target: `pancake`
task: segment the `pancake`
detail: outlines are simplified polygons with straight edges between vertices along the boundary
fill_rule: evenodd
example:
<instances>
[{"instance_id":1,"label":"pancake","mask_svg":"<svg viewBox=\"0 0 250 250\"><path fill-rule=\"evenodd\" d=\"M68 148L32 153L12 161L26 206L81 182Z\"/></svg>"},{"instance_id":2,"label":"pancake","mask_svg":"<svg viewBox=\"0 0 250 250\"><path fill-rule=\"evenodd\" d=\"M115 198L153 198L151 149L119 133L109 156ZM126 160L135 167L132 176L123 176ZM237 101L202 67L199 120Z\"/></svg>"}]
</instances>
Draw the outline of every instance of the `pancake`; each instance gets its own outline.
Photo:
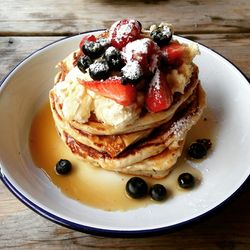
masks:
<instances>
[{"instance_id":1,"label":"pancake","mask_svg":"<svg viewBox=\"0 0 250 250\"><path fill-rule=\"evenodd\" d=\"M205 106L205 94L201 86L199 84L190 99L190 103L182 110L176 113L173 118L156 129L150 135L145 138L140 140L136 143L115 157L111 157L107 152L100 152L93 148L83 144L78 141L65 131L59 127L57 127L60 135L62 139L65 143L75 155L83 160L90 161L93 165L101 167L105 169L130 174L135 174L140 172L140 175L148 176L160 178L164 177L168 172L167 170L172 167L181 153L182 149L182 144L178 142L182 142L185 140L186 134L199 119ZM159 171L155 169L156 164L149 164L154 159L165 162L165 164L159 164ZM171 145L178 145L176 146L171 148ZM148 170L143 171L144 167Z\"/></svg>"},{"instance_id":2,"label":"pancake","mask_svg":"<svg viewBox=\"0 0 250 250\"><path fill-rule=\"evenodd\" d=\"M51 109L57 130L62 140L75 156L96 166L108 170L132 175L149 176L155 178L163 178L169 173L181 154L187 133L199 119L206 104L204 91L201 86L198 75L199 71L198 66L193 63L193 59L199 52L197 45L185 45L173 40L168 41L166 48L156 43L148 31L144 32L133 41L129 42L121 48L115 46L112 42L113 37L109 35L112 30L106 31L95 37L91 36L91 41L88 36L84 36L80 44L81 49L73 52L57 64L58 72L54 79L55 87L50 90L49 97ZM111 52L120 56L121 69L113 69L108 58L114 56ZM136 94L135 98L131 101L127 87L121 87L130 83L134 88L134 92L130 88L130 94ZM97 57L89 52L94 49L98 52L98 46L104 46L101 56L97 53ZM97 73L104 72L105 68L109 74L107 79L103 74L100 79ZM127 23L123 24L127 29L122 28L120 32L127 32L130 28ZM121 102L119 98L126 94L126 102ZM118 43L124 41L118 34ZM137 77L140 75L136 82L132 82L133 77ZM136 24L138 29L140 25L133 20L131 24Z\"/></svg>"},{"instance_id":3,"label":"pancake","mask_svg":"<svg viewBox=\"0 0 250 250\"><path fill-rule=\"evenodd\" d=\"M64 131L79 142L102 152L107 152L112 157L114 157L123 151L130 145L145 137L151 133L154 128L166 122L171 119L177 110L183 105L185 106L185 102L189 99L198 84L197 69L193 75L190 82L186 88L185 93L182 95L176 96L174 104L166 111L158 113L147 113L139 118L136 123L123 128L109 126L97 121L88 121L87 123L81 124L75 121L67 121L63 116L60 104L57 103L55 94L52 89L50 93L50 101L53 117L57 127Z\"/></svg>"}]
</instances>

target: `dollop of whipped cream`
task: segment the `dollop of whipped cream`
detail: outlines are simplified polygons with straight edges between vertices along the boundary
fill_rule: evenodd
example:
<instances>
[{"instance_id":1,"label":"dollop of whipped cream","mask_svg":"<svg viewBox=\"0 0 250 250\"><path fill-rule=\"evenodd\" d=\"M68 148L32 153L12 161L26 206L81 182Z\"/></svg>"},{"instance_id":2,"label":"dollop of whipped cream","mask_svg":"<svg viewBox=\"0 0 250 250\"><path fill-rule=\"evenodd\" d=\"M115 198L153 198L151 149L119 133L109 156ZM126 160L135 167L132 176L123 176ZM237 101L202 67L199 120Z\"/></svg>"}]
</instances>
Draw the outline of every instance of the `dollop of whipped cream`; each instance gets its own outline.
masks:
<instances>
[{"instance_id":1,"label":"dollop of whipped cream","mask_svg":"<svg viewBox=\"0 0 250 250\"><path fill-rule=\"evenodd\" d=\"M77 78L87 78L88 76L84 74L76 67L69 72L64 81L59 82L54 86L54 90L57 97L58 102L62 105L62 114L66 120L75 120L81 122L87 122L90 116L92 100L91 96L89 96L86 90L83 85L79 84Z\"/></svg>"},{"instance_id":2,"label":"dollop of whipped cream","mask_svg":"<svg viewBox=\"0 0 250 250\"><path fill-rule=\"evenodd\" d=\"M99 121L112 126L120 126L122 127L134 122L138 118L140 114L141 110L137 103L134 104L127 107L119 104L113 100L99 95L91 91L86 89L83 85L79 83L79 79L87 81L91 81L92 80L88 73L89 72L83 73L76 66L68 73L64 81L59 82L54 86L54 90L59 102L62 106L62 113L65 119L69 121L77 121L83 123L87 122L92 112L94 112L96 116Z\"/></svg>"}]
</instances>

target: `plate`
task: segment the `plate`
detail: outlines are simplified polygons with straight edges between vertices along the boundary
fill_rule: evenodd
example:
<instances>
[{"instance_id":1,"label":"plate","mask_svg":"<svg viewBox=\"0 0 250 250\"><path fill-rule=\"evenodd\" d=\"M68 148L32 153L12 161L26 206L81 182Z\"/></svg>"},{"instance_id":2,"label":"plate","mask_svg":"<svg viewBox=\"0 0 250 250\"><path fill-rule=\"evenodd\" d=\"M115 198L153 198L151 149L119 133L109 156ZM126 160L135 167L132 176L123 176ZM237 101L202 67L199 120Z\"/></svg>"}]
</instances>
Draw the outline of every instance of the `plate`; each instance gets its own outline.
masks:
<instances>
[{"instance_id":1,"label":"plate","mask_svg":"<svg viewBox=\"0 0 250 250\"><path fill-rule=\"evenodd\" d=\"M39 214L59 224L81 231L94 234L115 236L138 235L142 236L166 230L194 220L216 208L234 194L248 178L250 171L250 156L249 152L250 144L250 108L250 86L246 77L229 61L214 51L200 44L199 48L201 53L195 60L200 70L200 78L207 95L208 106L217 119L217 135L215 149L209 157L200 163L193 163L193 167L199 169L202 175L202 181L196 189L159 204L152 204L148 206L123 212L110 212L86 206L67 197L56 188L39 168L35 167L30 154L28 142L29 129L34 115L39 108L48 98L48 92L53 84L53 78L56 73L55 64L77 48L82 34L54 42L31 54L11 71L2 81L0 93L0 117L2 117L0 127L1 134L0 147L1 178L4 184L25 204ZM192 43L187 39L176 36L181 42ZM92 31L87 33L97 33L101 31Z\"/></svg>"}]
</instances>

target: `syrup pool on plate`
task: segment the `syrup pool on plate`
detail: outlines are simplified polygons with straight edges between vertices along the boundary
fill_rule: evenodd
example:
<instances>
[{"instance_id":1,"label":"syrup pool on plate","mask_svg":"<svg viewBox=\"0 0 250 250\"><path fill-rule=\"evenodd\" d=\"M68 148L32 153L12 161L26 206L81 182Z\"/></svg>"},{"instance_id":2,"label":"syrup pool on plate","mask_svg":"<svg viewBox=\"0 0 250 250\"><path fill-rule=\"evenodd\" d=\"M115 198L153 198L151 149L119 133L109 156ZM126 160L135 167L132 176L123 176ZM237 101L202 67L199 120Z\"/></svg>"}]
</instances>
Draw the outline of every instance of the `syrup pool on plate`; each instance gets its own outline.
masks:
<instances>
[{"instance_id":1,"label":"syrup pool on plate","mask_svg":"<svg viewBox=\"0 0 250 250\"><path fill-rule=\"evenodd\" d=\"M33 120L30 131L30 148L33 160L36 166L42 169L50 179L65 195L82 203L93 207L109 211L124 211L135 208L146 206L155 202L148 197L143 199L132 199L127 196L125 192L125 186L127 182L132 176L129 176L93 167L88 163L80 160L75 156L71 152L64 144L57 133L50 109L49 104L46 104L38 111ZM199 188L199 184L202 180L202 176L197 168L193 168L186 160L186 150L187 146L197 139L202 138L210 138L214 146L215 139L216 121L209 110L206 110L200 120L189 132L182 156L179 159L170 175L161 180L156 180L149 178L144 178L149 185L160 183L167 187L168 195L167 199L171 199L183 190L178 187L177 180L179 175L184 172L189 172L196 178L197 182L196 188ZM71 172L67 175L58 175L55 170L55 165L61 159L66 159L70 161L73 167Z\"/></svg>"}]
</instances>

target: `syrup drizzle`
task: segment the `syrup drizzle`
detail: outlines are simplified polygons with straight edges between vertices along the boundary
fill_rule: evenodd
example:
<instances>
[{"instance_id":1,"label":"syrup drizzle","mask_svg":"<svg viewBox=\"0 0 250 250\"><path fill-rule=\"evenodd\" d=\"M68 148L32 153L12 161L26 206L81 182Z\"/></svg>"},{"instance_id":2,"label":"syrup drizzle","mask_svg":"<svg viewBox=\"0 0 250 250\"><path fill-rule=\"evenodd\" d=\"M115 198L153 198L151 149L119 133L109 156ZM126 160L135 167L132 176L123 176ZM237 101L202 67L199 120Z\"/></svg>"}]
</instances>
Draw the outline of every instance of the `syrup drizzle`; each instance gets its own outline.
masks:
<instances>
[{"instance_id":1,"label":"syrup drizzle","mask_svg":"<svg viewBox=\"0 0 250 250\"><path fill-rule=\"evenodd\" d=\"M36 166L42 169L53 183L67 196L89 206L109 211L124 211L140 207L144 207L155 202L150 199L149 197L141 200L135 200L128 197L125 192L125 188L126 182L132 177L94 167L87 163L82 161L72 154L68 148L64 144L61 140L56 131L54 123L49 106L49 104L45 104L38 112L34 118L30 132L30 148L33 160ZM177 179L180 173L188 172L194 175L197 181L196 188L199 188L199 183L203 180L200 171L192 167L188 163L185 158L185 153L189 144L197 139L202 138L207 138L211 139L214 145L215 140L214 133L216 129L216 122L213 117L212 113L207 110L203 116L190 132L188 136L186 145L183 152L183 156L179 159L170 175L161 180L157 180L149 178L144 178L149 185L160 183L164 185L168 191L168 198L165 202L169 199L174 199L174 196L183 191L177 184ZM66 176L61 176L55 173L55 163L61 159L67 159L71 161L73 168L72 172Z\"/></svg>"}]
</instances>

